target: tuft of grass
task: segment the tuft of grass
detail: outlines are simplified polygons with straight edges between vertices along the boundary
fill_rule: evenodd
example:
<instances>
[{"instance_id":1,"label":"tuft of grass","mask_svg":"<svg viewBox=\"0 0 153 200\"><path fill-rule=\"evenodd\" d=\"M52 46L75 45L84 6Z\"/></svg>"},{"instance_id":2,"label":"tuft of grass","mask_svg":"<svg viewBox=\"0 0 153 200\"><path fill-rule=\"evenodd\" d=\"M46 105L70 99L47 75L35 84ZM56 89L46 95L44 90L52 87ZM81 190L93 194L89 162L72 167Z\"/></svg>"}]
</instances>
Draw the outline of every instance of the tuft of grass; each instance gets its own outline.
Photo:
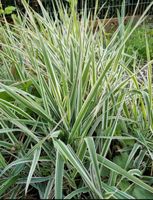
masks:
<instances>
[{"instance_id":1,"label":"tuft of grass","mask_svg":"<svg viewBox=\"0 0 153 200\"><path fill-rule=\"evenodd\" d=\"M147 62L143 68L139 71L139 64L135 55L129 56L126 51L127 44L130 37L144 20L151 4L133 28L131 27L132 21L125 28L122 20L124 12L119 16L120 26L114 33L109 42L105 44L105 33L103 24L99 25L99 30L96 32L90 21L90 16L84 8L81 18L77 14L73 2L69 11L60 3L56 5L54 17L50 16L38 0L43 15L40 15L30 8L24 0L23 3L26 11L25 15L19 14L13 18L14 22L12 25L8 23L0 24L0 61L1 65L0 82L0 198L20 199L27 197L33 197L43 199L60 198L69 199L74 198L127 199L144 198L143 194L150 199L153 194L152 182L153 136L152 81L152 62L146 36L146 44ZM148 70L147 77L140 81L139 74L144 67ZM135 70L130 70L131 62ZM92 19L97 20L96 12Z\"/></svg>"}]
</instances>

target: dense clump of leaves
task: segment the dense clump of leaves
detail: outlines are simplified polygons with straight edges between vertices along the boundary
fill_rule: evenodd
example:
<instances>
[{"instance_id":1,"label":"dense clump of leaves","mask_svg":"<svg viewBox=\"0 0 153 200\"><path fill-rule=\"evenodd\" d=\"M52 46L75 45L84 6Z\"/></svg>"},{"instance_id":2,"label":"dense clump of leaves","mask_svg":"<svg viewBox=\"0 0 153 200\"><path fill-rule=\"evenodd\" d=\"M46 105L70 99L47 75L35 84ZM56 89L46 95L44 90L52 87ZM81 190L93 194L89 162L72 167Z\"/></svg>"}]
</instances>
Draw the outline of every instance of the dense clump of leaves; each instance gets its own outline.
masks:
<instances>
[{"instance_id":1,"label":"dense clump of leaves","mask_svg":"<svg viewBox=\"0 0 153 200\"><path fill-rule=\"evenodd\" d=\"M26 194L30 198L34 197L43 199L60 198L70 199L75 198L125 199L144 198L143 194L146 194L145 198L149 198L153 195L152 180L152 133L153 127L152 92L152 63L146 38L147 64L143 67L147 68L147 78L140 82L138 78L139 68L137 68L137 60L135 56L129 56L125 51L126 44L132 34L144 20L149 7L132 29L131 23L125 29L122 14L119 18L120 25L107 44L105 40L104 24L99 24L99 31L95 31L94 23L97 19L96 11L91 24L90 18L85 9L80 19L75 10L74 4L69 11L60 4L55 5L59 12L55 11L54 19L48 14L39 1L42 12L42 16L34 11L23 1L26 12L24 16L18 14L14 19L15 24L11 25L6 22L0 25L0 61L1 65L0 72L0 171L0 197L14 199L25 198ZM129 69L131 62L135 68L134 72Z\"/></svg>"}]
</instances>

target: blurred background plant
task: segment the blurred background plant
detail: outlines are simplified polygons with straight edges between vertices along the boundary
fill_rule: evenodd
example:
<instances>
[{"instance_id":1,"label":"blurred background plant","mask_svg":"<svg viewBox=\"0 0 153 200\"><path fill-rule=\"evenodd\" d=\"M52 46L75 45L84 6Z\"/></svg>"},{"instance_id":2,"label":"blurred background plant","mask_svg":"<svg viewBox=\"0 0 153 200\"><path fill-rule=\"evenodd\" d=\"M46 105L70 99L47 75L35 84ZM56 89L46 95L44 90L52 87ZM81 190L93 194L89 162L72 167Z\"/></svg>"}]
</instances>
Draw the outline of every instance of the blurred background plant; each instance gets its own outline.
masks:
<instances>
[{"instance_id":1,"label":"blurred background plant","mask_svg":"<svg viewBox=\"0 0 153 200\"><path fill-rule=\"evenodd\" d=\"M135 53L137 54L138 58L139 59L143 60L145 62L147 60L146 49L146 38L147 37L148 38L148 42L149 48L151 59L153 59L153 30L152 26L150 26L146 24L141 26L136 30L134 32L129 40L128 40L126 48L127 48L127 53L131 55ZM146 36L146 37L145 38L145 34Z\"/></svg>"},{"instance_id":2,"label":"blurred background plant","mask_svg":"<svg viewBox=\"0 0 153 200\"><path fill-rule=\"evenodd\" d=\"M4 13L4 15L9 15L13 13L16 9L16 7L11 5L6 6L8 7L3 8L3 6L0 0L0 15L1 17Z\"/></svg>"}]
</instances>

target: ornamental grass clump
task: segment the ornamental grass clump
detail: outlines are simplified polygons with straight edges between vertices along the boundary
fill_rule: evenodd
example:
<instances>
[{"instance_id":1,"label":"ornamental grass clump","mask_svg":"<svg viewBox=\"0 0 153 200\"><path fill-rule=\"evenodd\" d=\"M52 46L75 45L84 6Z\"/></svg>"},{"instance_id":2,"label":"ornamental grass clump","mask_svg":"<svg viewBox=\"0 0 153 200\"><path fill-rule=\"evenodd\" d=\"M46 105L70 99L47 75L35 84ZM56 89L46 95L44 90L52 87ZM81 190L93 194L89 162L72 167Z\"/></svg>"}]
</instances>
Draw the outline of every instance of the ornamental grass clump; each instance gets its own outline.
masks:
<instances>
[{"instance_id":1,"label":"ornamental grass clump","mask_svg":"<svg viewBox=\"0 0 153 200\"><path fill-rule=\"evenodd\" d=\"M29 198L52 199L90 198L97 199L118 199L151 198L153 194L152 181L153 138L152 83L152 64L146 37L146 51L148 62L144 67L148 69L147 78L140 83L137 75L140 72L136 56L125 54L125 48L128 40L137 27L143 22L151 4L135 25L131 29L132 21L124 28L123 17L123 12L118 16L120 24L108 42L105 36L104 24L99 24L98 31L95 31L94 20L97 20L96 13L92 16L93 23L91 23L91 15L84 10L81 16L77 16L74 3L69 11L58 3L53 17L49 15L38 0L41 10L41 15L32 10L25 2L23 2L26 12L23 16L20 12L13 17L14 23L10 24L5 20L0 26L0 61L1 65L0 74L0 197L14 199ZM131 64L135 70L131 71Z\"/></svg>"}]
</instances>

